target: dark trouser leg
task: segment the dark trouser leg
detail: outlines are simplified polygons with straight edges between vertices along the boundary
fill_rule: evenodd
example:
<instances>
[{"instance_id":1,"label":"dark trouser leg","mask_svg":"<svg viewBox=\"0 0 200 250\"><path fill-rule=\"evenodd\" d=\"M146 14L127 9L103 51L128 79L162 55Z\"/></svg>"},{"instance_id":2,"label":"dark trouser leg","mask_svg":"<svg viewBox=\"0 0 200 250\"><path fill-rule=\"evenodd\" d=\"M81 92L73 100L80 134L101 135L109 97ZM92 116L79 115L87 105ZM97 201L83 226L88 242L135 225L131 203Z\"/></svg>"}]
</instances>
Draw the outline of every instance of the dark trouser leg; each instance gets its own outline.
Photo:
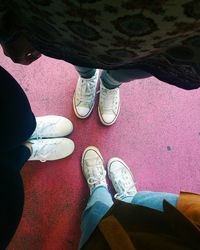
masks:
<instances>
[{"instance_id":1,"label":"dark trouser leg","mask_svg":"<svg viewBox=\"0 0 200 250\"><path fill-rule=\"evenodd\" d=\"M22 179L20 175L20 170L21 168L31 155L30 151L27 147L23 146L19 146L19 147L6 153L0 154L0 196L1 200L0 213L0 249L5 249L9 243L13 236L15 232L20 221L23 209L24 201L24 191Z\"/></svg>"},{"instance_id":2,"label":"dark trouser leg","mask_svg":"<svg viewBox=\"0 0 200 250\"><path fill-rule=\"evenodd\" d=\"M96 69L84 67L75 66L76 69L79 74L82 78L88 79L94 76L96 71Z\"/></svg>"},{"instance_id":3,"label":"dark trouser leg","mask_svg":"<svg viewBox=\"0 0 200 250\"><path fill-rule=\"evenodd\" d=\"M113 89L118 87L123 83L138 79L143 79L152 76L151 74L139 69L119 69L117 70L103 70L101 77L102 82L105 88L106 87L108 89Z\"/></svg>"},{"instance_id":4,"label":"dark trouser leg","mask_svg":"<svg viewBox=\"0 0 200 250\"><path fill-rule=\"evenodd\" d=\"M17 147L27 140L32 134L35 129L36 125L35 118L33 114L28 100L23 90L14 78L6 71L0 66L0 100L1 114L0 133L0 137L1 141L0 146L0 152L5 152L9 150Z\"/></svg>"},{"instance_id":5,"label":"dark trouser leg","mask_svg":"<svg viewBox=\"0 0 200 250\"><path fill-rule=\"evenodd\" d=\"M23 185L20 173L21 168L31 155L30 150L21 144L27 140L35 130L36 124L35 118L31 110L31 108L27 98L24 92L20 86L10 74L0 67L0 96L1 112L0 135L1 140L0 149L0 195L1 199L0 212L0 249L5 249L15 232L20 220L23 209L24 196Z\"/></svg>"}]
</instances>

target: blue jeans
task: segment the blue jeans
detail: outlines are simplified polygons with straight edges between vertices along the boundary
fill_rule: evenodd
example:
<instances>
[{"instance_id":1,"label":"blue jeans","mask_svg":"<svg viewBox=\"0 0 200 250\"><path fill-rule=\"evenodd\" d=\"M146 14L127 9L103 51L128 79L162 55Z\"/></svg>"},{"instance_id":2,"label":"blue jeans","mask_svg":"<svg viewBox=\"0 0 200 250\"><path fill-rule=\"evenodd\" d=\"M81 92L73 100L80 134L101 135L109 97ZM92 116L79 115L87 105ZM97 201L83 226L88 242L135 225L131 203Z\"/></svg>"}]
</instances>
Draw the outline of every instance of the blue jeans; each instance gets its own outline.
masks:
<instances>
[{"instance_id":1,"label":"blue jeans","mask_svg":"<svg viewBox=\"0 0 200 250\"><path fill-rule=\"evenodd\" d=\"M81 222L81 237L79 245L79 250L83 245L88 239L98 224L102 217L103 217L113 204L113 201L111 195L107 189L107 188L101 186L96 188L92 193L89 199L86 207L82 215ZM142 191L144 192L139 192L134 196L124 197L123 200L125 202L144 206L158 210L163 212L163 200L166 200L174 206L176 206L178 199L178 195L167 193L162 192L158 192Z\"/></svg>"},{"instance_id":2,"label":"blue jeans","mask_svg":"<svg viewBox=\"0 0 200 250\"><path fill-rule=\"evenodd\" d=\"M117 70L103 70L101 75L101 79L104 86L108 89L113 89L119 87L122 83L131 81L133 80L146 78L151 76L151 74L139 69L119 69ZM96 70L91 68L81 67L75 66L76 69L82 78L90 78L95 74Z\"/></svg>"}]
</instances>

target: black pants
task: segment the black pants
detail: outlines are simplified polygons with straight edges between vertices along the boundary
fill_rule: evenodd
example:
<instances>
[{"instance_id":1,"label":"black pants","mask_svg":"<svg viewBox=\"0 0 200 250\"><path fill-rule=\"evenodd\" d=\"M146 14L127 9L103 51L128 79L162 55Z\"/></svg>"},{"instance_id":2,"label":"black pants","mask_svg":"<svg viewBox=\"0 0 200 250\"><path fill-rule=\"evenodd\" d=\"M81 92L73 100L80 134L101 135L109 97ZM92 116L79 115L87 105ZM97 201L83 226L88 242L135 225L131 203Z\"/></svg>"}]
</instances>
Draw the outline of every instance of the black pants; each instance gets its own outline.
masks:
<instances>
[{"instance_id":1,"label":"black pants","mask_svg":"<svg viewBox=\"0 0 200 250\"><path fill-rule=\"evenodd\" d=\"M20 175L20 170L24 164L30 157L30 150L26 147L22 145L32 134L35 130L36 124L35 118L33 114L28 100L23 90L12 76L2 68L0 66L0 106L1 110L0 117L0 174L0 223L0 250L5 249L16 231L18 225L22 214L24 201L24 192L22 179Z\"/></svg>"}]
</instances>

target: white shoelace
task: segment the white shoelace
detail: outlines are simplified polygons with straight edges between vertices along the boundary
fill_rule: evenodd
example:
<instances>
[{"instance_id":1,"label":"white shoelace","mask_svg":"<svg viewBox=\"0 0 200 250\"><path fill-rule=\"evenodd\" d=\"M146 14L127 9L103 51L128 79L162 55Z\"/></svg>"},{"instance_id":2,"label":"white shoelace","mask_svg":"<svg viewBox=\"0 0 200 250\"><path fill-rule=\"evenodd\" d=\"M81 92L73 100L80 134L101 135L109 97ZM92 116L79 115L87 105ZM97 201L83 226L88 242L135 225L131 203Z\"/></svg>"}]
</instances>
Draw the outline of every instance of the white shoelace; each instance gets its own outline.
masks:
<instances>
[{"instance_id":1,"label":"white shoelace","mask_svg":"<svg viewBox=\"0 0 200 250\"><path fill-rule=\"evenodd\" d=\"M103 88L101 90L101 107L102 111L106 111L107 112L112 111L117 112L118 104L116 98L117 98L116 95L118 90L116 89L110 89L112 90Z\"/></svg>"},{"instance_id":2,"label":"white shoelace","mask_svg":"<svg viewBox=\"0 0 200 250\"><path fill-rule=\"evenodd\" d=\"M42 134L43 136L43 131L45 135L45 130L49 129L48 130L53 132L51 133L54 133L55 125L57 122L57 121L47 124L48 123L41 120L39 121L37 121L36 129L35 130L31 137L32 138L38 139L42 139L43 138Z\"/></svg>"},{"instance_id":3,"label":"white shoelace","mask_svg":"<svg viewBox=\"0 0 200 250\"><path fill-rule=\"evenodd\" d=\"M117 192L114 197L120 197L121 195L125 195L129 196L135 194L135 185L136 183L128 179L130 178L126 178L126 172L122 171L118 171L118 173L115 173L114 178L111 179L114 179L114 186Z\"/></svg>"},{"instance_id":4,"label":"white shoelace","mask_svg":"<svg viewBox=\"0 0 200 250\"><path fill-rule=\"evenodd\" d=\"M55 148L57 147L48 148L48 152L46 149L45 151L45 146L47 146L45 142L46 141L41 140L39 143L37 140L37 146L35 149L33 144L33 150L32 157L35 158L35 157L41 161L41 162L45 162L48 156L48 155L53 154L56 152Z\"/></svg>"},{"instance_id":5,"label":"white shoelace","mask_svg":"<svg viewBox=\"0 0 200 250\"><path fill-rule=\"evenodd\" d=\"M81 79L80 91L80 95L79 99L83 104L90 105L92 102L93 104L93 99L96 93L95 92L95 88L96 86L94 81L92 80L85 79Z\"/></svg>"},{"instance_id":6,"label":"white shoelace","mask_svg":"<svg viewBox=\"0 0 200 250\"><path fill-rule=\"evenodd\" d=\"M87 182L88 182L89 185L94 185L101 182L104 182L104 179L106 175L106 171L103 175L99 176L99 178L95 177L92 177L92 176L88 178Z\"/></svg>"},{"instance_id":7,"label":"white shoelace","mask_svg":"<svg viewBox=\"0 0 200 250\"><path fill-rule=\"evenodd\" d=\"M87 159L84 164L86 164L88 172L86 173L87 175L87 182L91 188L91 189L97 184L103 183L103 185L107 185L105 180L106 172L103 167L102 164L98 158L93 158L91 159ZM94 166L96 167L93 167Z\"/></svg>"}]
</instances>

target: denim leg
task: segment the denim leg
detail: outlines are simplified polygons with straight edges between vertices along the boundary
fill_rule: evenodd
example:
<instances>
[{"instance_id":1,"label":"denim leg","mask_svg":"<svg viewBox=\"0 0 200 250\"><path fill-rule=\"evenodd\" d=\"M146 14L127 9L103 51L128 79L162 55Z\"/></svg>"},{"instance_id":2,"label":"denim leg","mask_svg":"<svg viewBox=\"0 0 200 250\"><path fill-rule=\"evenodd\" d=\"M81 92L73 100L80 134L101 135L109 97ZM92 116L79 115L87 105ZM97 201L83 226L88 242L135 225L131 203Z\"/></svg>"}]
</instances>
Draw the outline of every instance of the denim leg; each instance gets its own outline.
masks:
<instances>
[{"instance_id":1,"label":"denim leg","mask_svg":"<svg viewBox=\"0 0 200 250\"><path fill-rule=\"evenodd\" d=\"M96 69L84 67L75 66L76 69L79 74L82 78L86 78L87 79L93 77L95 75Z\"/></svg>"},{"instance_id":2,"label":"denim leg","mask_svg":"<svg viewBox=\"0 0 200 250\"><path fill-rule=\"evenodd\" d=\"M176 206L178 199L179 196L175 194L167 193L163 192L159 192L141 191L143 192L138 192L135 196L131 197L132 196L126 197L125 196L122 200L126 202L147 207L161 211L163 211L163 200L165 200L167 201L174 206Z\"/></svg>"},{"instance_id":3,"label":"denim leg","mask_svg":"<svg viewBox=\"0 0 200 250\"><path fill-rule=\"evenodd\" d=\"M117 70L103 70L102 72L101 79L104 86L108 89L113 89L119 87L122 83L131 81L133 80L146 78L152 76L151 74L139 69L119 69Z\"/></svg>"},{"instance_id":4,"label":"denim leg","mask_svg":"<svg viewBox=\"0 0 200 250\"><path fill-rule=\"evenodd\" d=\"M81 227L81 239L79 245L79 250L83 245L87 241L91 234L94 230L101 219L106 213L112 205L113 203L111 196L107 189L104 187L100 187L95 189L92 194L84 211L82 216ZM142 191L144 192L139 192L134 196L127 196L122 198L123 201L134 204L144 206L158 210L163 211L163 201L164 199L174 206L176 206L178 199L178 195L167 193L162 192L158 192Z\"/></svg>"},{"instance_id":5,"label":"denim leg","mask_svg":"<svg viewBox=\"0 0 200 250\"><path fill-rule=\"evenodd\" d=\"M98 224L101 219L106 213L113 204L112 198L107 188L100 186L102 187L97 187L92 193L90 197L86 207L82 215L81 222L81 238L79 244L79 250L83 245L88 239Z\"/></svg>"}]
</instances>

